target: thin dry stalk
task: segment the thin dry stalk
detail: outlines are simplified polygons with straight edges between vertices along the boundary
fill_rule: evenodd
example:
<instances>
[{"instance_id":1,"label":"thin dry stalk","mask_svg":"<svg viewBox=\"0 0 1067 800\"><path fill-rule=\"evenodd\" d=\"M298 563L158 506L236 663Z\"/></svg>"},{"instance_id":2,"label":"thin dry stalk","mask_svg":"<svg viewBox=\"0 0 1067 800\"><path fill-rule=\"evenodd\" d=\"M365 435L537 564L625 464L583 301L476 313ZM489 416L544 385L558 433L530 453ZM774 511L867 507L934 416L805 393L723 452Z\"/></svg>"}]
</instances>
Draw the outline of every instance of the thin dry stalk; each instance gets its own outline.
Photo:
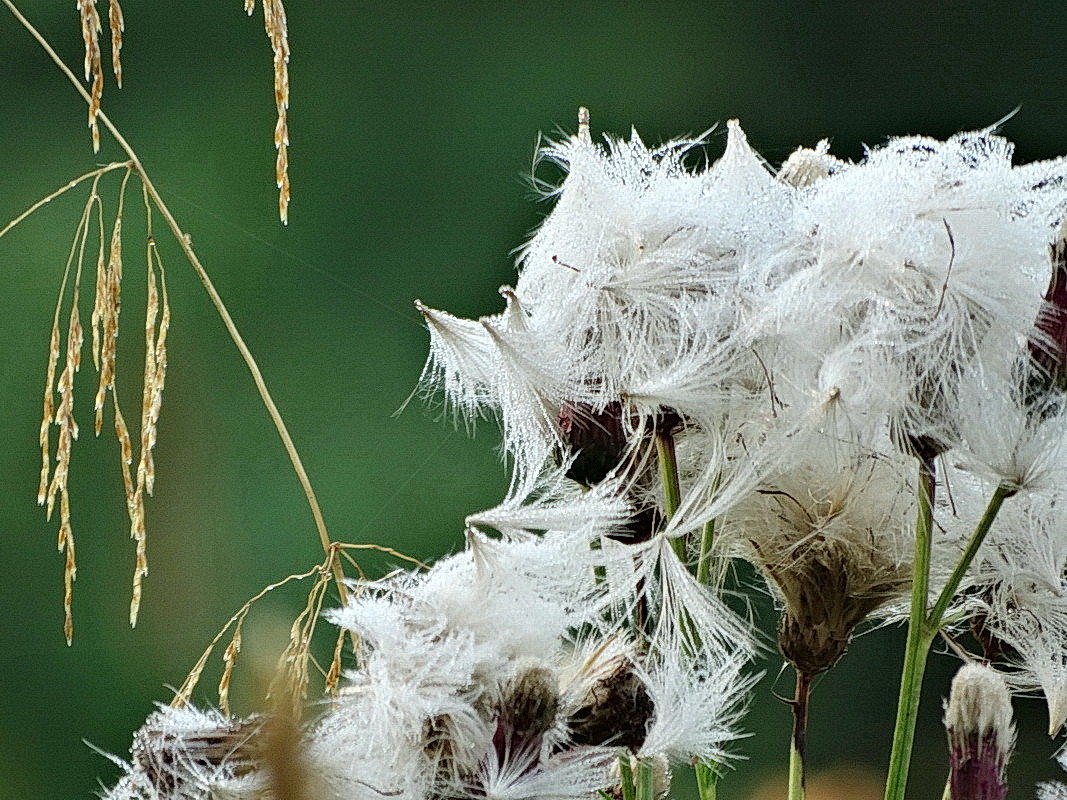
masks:
<instances>
[{"instance_id":1,"label":"thin dry stalk","mask_svg":"<svg viewBox=\"0 0 1067 800\"><path fill-rule=\"evenodd\" d=\"M351 550L373 550L393 557L411 564L419 569L430 570L429 565L413 557L400 552L390 547L369 543L345 543L339 542L333 545L340 552ZM358 564L353 561L352 563L358 568Z\"/></svg>"},{"instance_id":2,"label":"thin dry stalk","mask_svg":"<svg viewBox=\"0 0 1067 800\"><path fill-rule=\"evenodd\" d=\"M41 208L87 180L95 179L102 175L115 170L124 168L129 169L133 167L132 162L128 161L110 163L79 176L69 181L51 193L43 197L9 222L0 231L1 238L23 221Z\"/></svg>"},{"instance_id":3,"label":"thin dry stalk","mask_svg":"<svg viewBox=\"0 0 1067 800\"><path fill-rule=\"evenodd\" d=\"M299 707L292 698L277 697L263 725L263 764L266 773L270 796L282 800L311 800L313 793L308 787L312 785L311 774L306 755L306 744L301 732Z\"/></svg>"}]
</instances>

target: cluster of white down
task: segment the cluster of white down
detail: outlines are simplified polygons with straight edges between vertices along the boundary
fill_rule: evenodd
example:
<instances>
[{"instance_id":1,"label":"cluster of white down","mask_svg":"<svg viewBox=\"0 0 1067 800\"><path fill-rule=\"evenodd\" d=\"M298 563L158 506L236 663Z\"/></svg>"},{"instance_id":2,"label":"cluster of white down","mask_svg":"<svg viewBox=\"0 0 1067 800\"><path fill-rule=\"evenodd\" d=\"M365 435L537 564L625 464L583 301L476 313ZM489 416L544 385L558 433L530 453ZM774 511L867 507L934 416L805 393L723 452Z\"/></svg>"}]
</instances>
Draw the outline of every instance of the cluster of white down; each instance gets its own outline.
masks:
<instances>
[{"instance_id":1,"label":"cluster of white down","mask_svg":"<svg viewBox=\"0 0 1067 800\"><path fill-rule=\"evenodd\" d=\"M329 620L359 636L359 667L348 673L345 688L304 732L298 757L307 797L370 800L384 797L517 799L588 797L619 784L619 757L654 764L658 785L667 786L671 763L725 762L752 678L742 673L752 649L743 627L707 590L689 581L680 597L661 597L647 586L640 591L668 615L683 605L693 610L684 617L662 617L659 634L639 643L625 625L638 592L631 586L620 592L597 574L620 574L632 555L621 548L591 549L623 510L618 500L605 493L583 507L598 504L597 524L535 534L514 530L499 540L470 527L467 548L421 573L403 574L363 586L346 606L329 613ZM124 778L106 796L108 800L147 799L187 800L271 798L276 769L262 718L235 720L187 708L162 708L136 735ZM643 571L629 579L670 586L679 576L657 577L662 564L650 553Z\"/></svg>"},{"instance_id":2,"label":"cluster of white down","mask_svg":"<svg viewBox=\"0 0 1067 800\"><path fill-rule=\"evenodd\" d=\"M433 340L426 375L462 414L498 416L517 475L538 474L569 454L556 422L559 409L576 405L592 416L619 403L635 443L666 410L682 419L677 438L683 486L681 506L658 536L686 539L690 560L702 526L717 523L716 555L751 559L774 582L775 569L796 561L804 549L838 542L884 591L888 572L910 573L914 514L915 446L937 457L938 483L933 586L953 564L996 486L1014 490L956 604L961 625L978 616L984 632L1000 640L1017 689L1040 689L1048 700L1052 732L1067 718L1067 425L1060 388L1045 374L1047 394L1037 400L1020 384L1041 371L1031 354L1048 351L1063 361L1064 334L1034 327L1043 314L1067 200L1067 160L1012 165L1013 145L990 131L961 134L943 142L923 137L894 138L856 164L833 158L826 144L796 151L776 174L749 146L738 124L731 122L723 157L706 169L685 166L692 140L648 149L637 136L595 145L584 127L577 136L546 148L545 156L568 170L553 211L521 253L518 285L501 289L508 305L503 313L469 322L423 307ZM870 615L893 619L902 606L888 595ZM897 582L901 599L910 590L907 580Z\"/></svg>"},{"instance_id":3,"label":"cluster of white down","mask_svg":"<svg viewBox=\"0 0 1067 800\"><path fill-rule=\"evenodd\" d=\"M498 418L514 477L501 505L468 518L467 548L425 570L358 586L351 601L328 618L359 636L362 650L343 690L306 729L303 751L314 797L521 800L582 797L617 787L620 755L654 763L724 763L754 677L745 673L754 651L752 626L719 600L716 578L731 558L749 558L772 582L809 547L840 545L834 557L858 573L842 584L863 591L865 569L879 596L864 598L861 615L889 619L909 587L916 447L936 456L940 484L935 519L935 563L951 564L996 486L1016 490L954 609L980 615L984 630L1012 646L1014 686L1045 690L1055 730L1067 713L1067 496L1067 416L1052 399L1037 412L1019 389L1019 366L1043 339L1034 332L1052 269L1049 254L1067 205L1067 163L1061 160L1014 167L1011 144L988 131L941 140L895 138L854 164L831 157L825 144L797 151L775 174L730 122L724 155L709 167L688 167L700 140L647 148L637 136L594 144L584 123L576 136L547 147L543 156L566 169L553 210L520 255L517 285L503 288L504 312L470 322L420 304L432 337L425 384L442 389L458 416ZM256 728L187 709L159 711L137 736L128 772L108 798L269 797L262 756L246 746ZM612 469L577 482L570 468L582 457L564 420L617 426L625 443ZM668 507L649 443L667 418L679 465L681 502ZM641 535L622 534L644 512Z\"/></svg>"}]
</instances>

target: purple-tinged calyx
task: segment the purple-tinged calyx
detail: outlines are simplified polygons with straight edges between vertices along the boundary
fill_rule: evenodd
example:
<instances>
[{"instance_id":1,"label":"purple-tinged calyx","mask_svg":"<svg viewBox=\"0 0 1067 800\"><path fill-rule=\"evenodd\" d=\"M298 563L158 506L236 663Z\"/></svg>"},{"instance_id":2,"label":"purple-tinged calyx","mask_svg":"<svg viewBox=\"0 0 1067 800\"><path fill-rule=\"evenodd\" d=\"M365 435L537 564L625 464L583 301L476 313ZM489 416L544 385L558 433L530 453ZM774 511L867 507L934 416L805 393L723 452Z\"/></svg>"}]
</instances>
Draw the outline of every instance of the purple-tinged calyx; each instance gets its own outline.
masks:
<instances>
[{"instance_id":1,"label":"purple-tinged calyx","mask_svg":"<svg viewBox=\"0 0 1067 800\"><path fill-rule=\"evenodd\" d=\"M1058 231L1056 242L1050 246L1051 277L1035 325L1035 332L1028 344L1029 355L1032 368L1028 377L1027 398L1031 403L1042 401L1052 391L1067 392L1067 217Z\"/></svg>"},{"instance_id":2,"label":"purple-tinged calyx","mask_svg":"<svg viewBox=\"0 0 1067 800\"><path fill-rule=\"evenodd\" d=\"M1006 769L1015 743L1015 731L1012 719L1011 696L1003 677L990 666L975 663L964 665L953 680L944 720L948 736L950 765L949 796L952 800L1005 800L1007 793Z\"/></svg>"},{"instance_id":3,"label":"purple-tinged calyx","mask_svg":"<svg viewBox=\"0 0 1067 800\"><path fill-rule=\"evenodd\" d=\"M567 473L568 477L588 487L597 485L618 468L627 449L628 441L623 419L623 407L619 401L611 401L599 410L586 403L564 403L558 414L557 422L563 440L575 455Z\"/></svg>"}]
</instances>

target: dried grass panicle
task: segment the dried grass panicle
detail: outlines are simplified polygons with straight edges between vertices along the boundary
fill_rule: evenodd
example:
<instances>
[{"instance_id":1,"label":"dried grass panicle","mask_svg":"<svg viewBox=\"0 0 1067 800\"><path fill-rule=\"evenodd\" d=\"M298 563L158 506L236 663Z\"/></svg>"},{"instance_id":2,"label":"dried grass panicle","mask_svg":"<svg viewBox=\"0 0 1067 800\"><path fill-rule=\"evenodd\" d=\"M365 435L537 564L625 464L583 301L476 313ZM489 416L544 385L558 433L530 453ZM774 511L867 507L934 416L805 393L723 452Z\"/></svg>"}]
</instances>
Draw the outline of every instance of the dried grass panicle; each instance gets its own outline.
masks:
<instances>
[{"instance_id":1,"label":"dried grass panicle","mask_svg":"<svg viewBox=\"0 0 1067 800\"><path fill-rule=\"evenodd\" d=\"M289 103L289 82L288 71L289 51L286 13L282 0L262 0L265 30L270 40L273 54L274 82L277 118L274 141L277 152L276 171L276 180L279 191L279 215L283 224L287 224L290 193L287 150L289 145L287 114ZM244 8L247 14L252 15L255 4L254 0L245 0Z\"/></svg>"},{"instance_id":2,"label":"dried grass panicle","mask_svg":"<svg viewBox=\"0 0 1067 800\"><path fill-rule=\"evenodd\" d=\"M74 378L80 367L83 332L78 309L82 266L91 217L94 208L99 209L99 201L96 190L101 175L97 175L76 230L73 244L66 264L55 311L50 342L41 433L43 461L38 501L46 505L47 517L51 519L57 495L60 501L60 522L57 547L65 555L64 572L64 634L69 645L73 632L72 598L76 569L73 532L71 522L68 482L72 446L80 431L74 416ZM55 373L59 358L59 324L66 288L75 258L77 263L70 302L64 366L57 379ZM55 453L55 467L49 480L50 442L49 427L53 423L59 430ZM58 405L54 404L54 394L60 396Z\"/></svg>"},{"instance_id":3,"label":"dried grass panicle","mask_svg":"<svg viewBox=\"0 0 1067 800\"><path fill-rule=\"evenodd\" d=\"M118 87L122 88L122 70L120 56L122 45L122 35L124 31L124 20L122 10L118 0L109 0L109 26L111 34L112 60L113 73Z\"/></svg>"},{"instance_id":4,"label":"dried grass panicle","mask_svg":"<svg viewBox=\"0 0 1067 800\"><path fill-rule=\"evenodd\" d=\"M430 569L423 562L387 547L373 544L333 542L323 562L305 572L293 574L266 586L244 603L215 636L205 649L176 692L170 704L177 707L188 705L215 648L229 632L230 638L222 656L223 668L218 687L218 707L226 714L230 713L230 687L243 642L243 623L257 602L275 590L289 583L314 578L303 609L291 624L288 642L279 657L274 675L269 685L267 699L271 700L276 710L295 719L300 719L307 697L313 664L323 678L323 692L331 697L337 694L340 680L345 639L351 640L353 653L360 653L360 642L355 634L341 628L335 641L329 666L324 671L314 659L311 650L317 626L337 568L342 558L351 563L364 586L366 580L362 567L352 559L348 551L359 550L373 550L409 563L420 569Z\"/></svg>"},{"instance_id":5,"label":"dried grass panicle","mask_svg":"<svg viewBox=\"0 0 1067 800\"><path fill-rule=\"evenodd\" d=\"M88 111L88 123L91 131L94 153L99 151L100 138L97 118L100 108L104 82L99 41L99 35L102 29L100 19L96 7L96 0L78 0L77 5L81 23L81 30L85 48L84 65L84 77L87 82L91 82L91 100Z\"/></svg>"},{"instance_id":6,"label":"dried grass panicle","mask_svg":"<svg viewBox=\"0 0 1067 800\"><path fill-rule=\"evenodd\" d=\"M305 609L293 624L290 641L282 655L283 668L277 674L283 679L286 692L289 696L304 696L293 691L294 686L306 693L307 679L306 670L310 658L308 650L326 591L332 577L332 568L337 558L338 549L332 549L324 562L303 573L292 574L281 580L268 585L246 601L218 632L205 649L176 692L170 705L180 707L188 704L214 649L228 632L233 631L223 655L224 665L218 688L220 710L229 714L229 688L242 643L242 629L244 621L258 601L275 590L289 583L315 577L316 581L310 591ZM292 680L296 669L303 669L305 674Z\"/></svg>"},{"instance_id":7,"label":"dried grass panicle","mask_svg":"<svg viewBox=\"0 0 1067 800\"><path fill-rule=\"evenodd\" d=\"M85 49L84 62L84 78L90 85L90 99L88 111L88 123L90 127L94 152L99 152L100 139L98 121L104 84L104 77L99 36L102 31L102 26L97 7L97 0L77 0L81 31ZM111 36L112 66L118 87L122 87L122 72L120 56L124 26L123 14L118 0L109 0L108 20Z\"/></svg>"},{"instance_id":8,"label":"dried grass panicle","mask_svg":"<svg viewBox=\"0 0 1067 800\"><path fill-rule=\"evenodd\" d=\"M130 619L134 625L141 596L141 581L147 573L144 515L144 493L151 494L155 474L150 452L155 442L166 369L166 338L171 320L163 267L148 232L148 299L146 313L146 384L143 396L141 442L136 481L131 474L133 447L115 390L115 366L121 304L123 215L125 195L134 166L130 161L107 164L68 183L33 206L0 231L1 236L42 205L92 178L91 190L76 228L62 279L51 332L39 439L43 458L37 497L51 519L57 496L60 501L59 550L67 552L64 573L65 595L65 632L69 642L72 634L72 585L76 571L67 483L73 444L79 430L74 414L75 376L80 367L84 335L80 315L80 286L92 233L96 235L95 286L91 317L92 359L98 374L94 404L94 431L100 435L107 396L111 392L127 508L137 549ZM121 167L125 171L108 237L105 208L99 190L102 176ZM61 318L65 307L69 315L61 370ZM53 425L60 429L53 454L50 432Z\"/></svg>"},{"instance_id":9,"label":"dried grass panicle","mask_svg":"<svg viewBox=\"0 0 1067 800\"><path fill-rule=\"evenodd\" d=\"M322 617L323 606L331 581L331 572L327 565L322 567L318 576L311 588L304 608L291 625L288 643L280 656L275 674L268 695L277 704L289 703L288 713L295 719L300 717L306 699L310 676L311 646L317 623Z\"/></svg>"}]
</instances>

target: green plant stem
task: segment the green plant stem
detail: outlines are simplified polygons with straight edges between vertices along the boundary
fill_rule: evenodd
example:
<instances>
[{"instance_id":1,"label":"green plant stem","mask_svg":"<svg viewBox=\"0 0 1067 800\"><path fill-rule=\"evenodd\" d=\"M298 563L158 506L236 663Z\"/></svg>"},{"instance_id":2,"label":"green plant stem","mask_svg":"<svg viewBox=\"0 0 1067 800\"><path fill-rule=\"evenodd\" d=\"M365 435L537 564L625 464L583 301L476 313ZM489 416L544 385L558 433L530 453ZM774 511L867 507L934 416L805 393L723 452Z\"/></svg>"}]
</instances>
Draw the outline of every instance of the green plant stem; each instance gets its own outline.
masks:
<instances>
[{"instance_id":1,"label":"green plant stem","mask_svg":"<svg viewBox=\"0 0 1067 800\"><path fill-rule=\"evenodd\" d=\"M1001 485L995 490L950 577L928 614L926 608L928 591L932 529L932 510L935 480L932 462L920 465L919 509L916 527L916 541L912 601L892 751L885 795L886 800L904 800L923 676L929 649L945 622L945 614L966 573L981 547L1005 500L1015 494L1015 489Z\"/></svg>"},{"instance_id":2,"label":"green plant stem","mask_svg":"<svg viewBox=\"0 0 1067 800\"><path fill-rule=\"evenodd\" d=\"M618 759L622 800L635 800L635 793L634 778L629 755L624 752Z\"/></svg>"},{"instance_id":3,"label":"green plant stem","mask_svg":"<svg viewBox=\"0 0 1067 800\"><path fill-rule=\"evenodd\" d=\"M1016 490L1000 485L995 491L989 501L982 517L972 534L956 567L937 599L927 618L927 625L935 630L939 630L944 620L944 615L963 578L977 554L998 514L1003 502L1014 494Z\"/></svg>"},{"instance_id":4,"label":"green plant stem","mask_svg":"<svg viewBox=\"0 0 1067 800\"><path fill-rule=\"evenodd\" d=\"M679 508L681 499L680 484L674 438L670 433L656 432L655 439L659 469L664 495L664 508L667 519L672 518ZM671 545L682 562L686 563L686 545L684 537L677 537L671 540Z\"/></svg>"},{"instance_id":5,"label":"green plant stem","mask_svg":"<svg viewBox=\"0 0 1067 800\"><path fill-rule=\"evenodd\" d=\"M704 524L701 537L696 573L696 580L702 585L707 585L710 577L711 555L716 529L716 522L714 518ZM721 477L717 475L711 484L708 491L709 497L712 497L718 492Z\"/></svg>"},{"instance_id":6,"label":"green plant stem","mask_svg":"<svg viewBox=\"0 0 1067 800\"><path fill-rule=\"evenodd\" d=\"M932 530L933 504L936 481L934 461L920 460L917 496L918 508L915 530L915 547L911 601L906 644L898 700L898 707L884 800L903 800L906 788L923 677L928 652L934 637L926 629Z\"/></svg>"},{"instance_id":7,"label":"green plant stem","mask_svg":"<svg viewBox=\"0 0 1067 800\"><path fill-rule=\"evenodd\" d=\"M716 800L718 774L712 766L702 761L697 761L694 765L694 769L698 790L698 795L701 800Z\"/></svg>"},{"instance_id":8,"label":"green plant stem","mask_svg":"<svg viewBox=\"0 0 1067 800\"><path fill-rule=\"evenodd\" d=\"M638 762L636 784L636 800L655 800L655 795L654 776L651 764L646 758Z\"/></svg>"},{"instance_id":9,"label":"green plant stem","mask_svg":"<svg viewBox=\"0 0 1067 800\"><path fill-rule=\"evenodd\" d=\"M795 695L791 703L794 721L790 742L789 761L788 800L803 800L805 793L804 760L806 747L806 732L811 684L814 676L806 675L798 670L796 674Z\"/></svg>"},{"instance_id":10,"label":"green plant stem","mask_svg":"<svg viewBox=\"0 0 1067 800\"><path fill-rule=\"evenodd\" d=\"M699 584L704 585L708 583L710 577L711 555L711 549L714 541L715 529L715 520L711 519L703 526L696 572L696 579Z\"/></svg>"}]
</instances>

